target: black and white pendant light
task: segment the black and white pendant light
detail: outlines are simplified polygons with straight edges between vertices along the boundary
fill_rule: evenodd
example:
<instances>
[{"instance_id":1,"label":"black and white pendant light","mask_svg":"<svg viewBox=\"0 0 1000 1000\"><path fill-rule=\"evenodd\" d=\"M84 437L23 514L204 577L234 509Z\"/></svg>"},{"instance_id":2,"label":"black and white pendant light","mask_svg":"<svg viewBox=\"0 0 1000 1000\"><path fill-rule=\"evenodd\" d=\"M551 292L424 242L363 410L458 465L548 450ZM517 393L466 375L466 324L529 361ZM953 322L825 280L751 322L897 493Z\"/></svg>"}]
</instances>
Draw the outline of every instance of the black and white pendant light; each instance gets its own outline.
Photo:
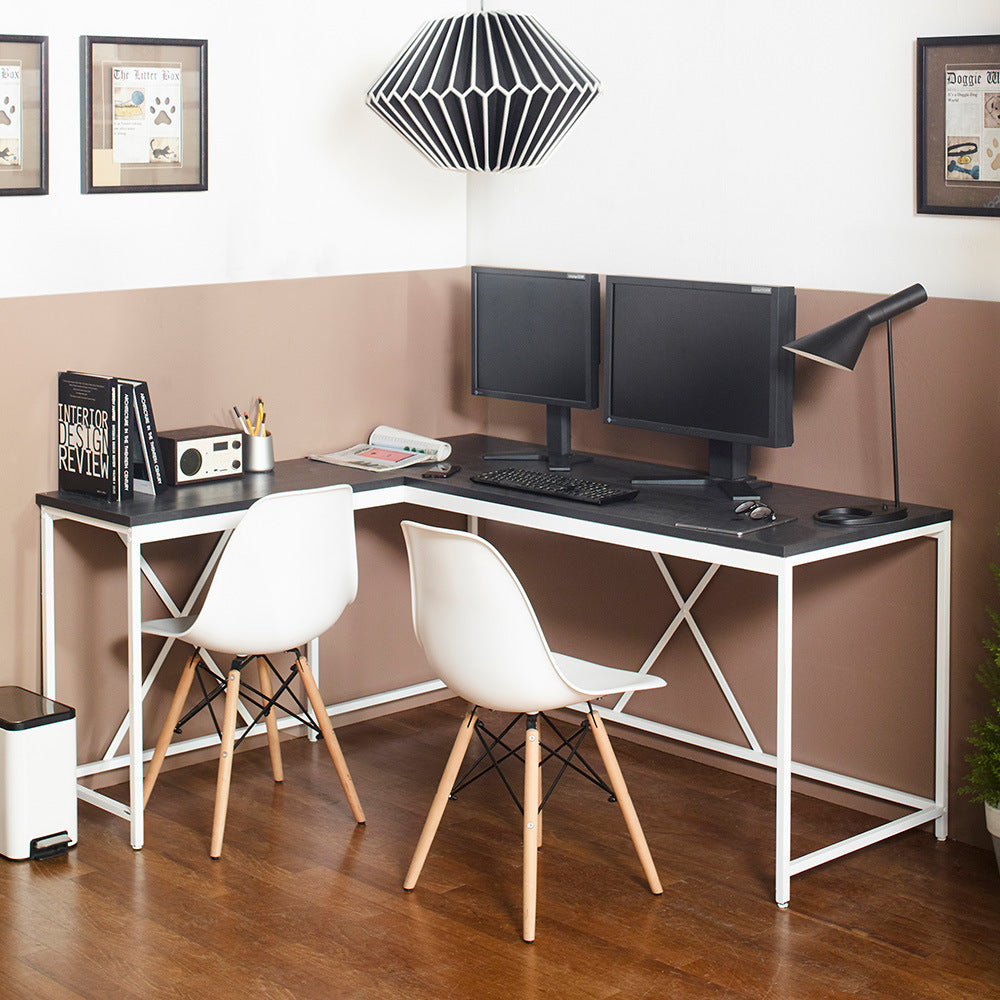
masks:
<instances>
[{"instance_id":1,"label":"black and white pendant light","mask_svg":"<svg viewBox=\"0 0 1000 1000\"><path fill-rule=\"evenodd\" d=\"M366 104L438 166L460 171L499 172L532 167L542 163L599 92L600 82L530 15L481 11L427 22L367 91Z\"/></svg>"}]
</instances>

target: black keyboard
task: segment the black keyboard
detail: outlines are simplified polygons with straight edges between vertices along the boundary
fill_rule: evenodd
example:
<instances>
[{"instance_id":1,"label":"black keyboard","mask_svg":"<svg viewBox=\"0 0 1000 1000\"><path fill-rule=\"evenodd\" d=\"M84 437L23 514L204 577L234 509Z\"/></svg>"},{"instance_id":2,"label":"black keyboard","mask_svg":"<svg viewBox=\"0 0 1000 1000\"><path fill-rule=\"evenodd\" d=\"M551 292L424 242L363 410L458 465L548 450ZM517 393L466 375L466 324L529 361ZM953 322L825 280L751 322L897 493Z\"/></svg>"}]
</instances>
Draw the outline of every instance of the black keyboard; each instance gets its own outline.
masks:
<instances>
[{"instance_id":1,"label":"black keyboard","mask_svg":"<svg viewBox=\"0 0 1000 1000\"><path fill-rule=\"evenodd\" d=\"M469 478L474 482L545 496L572 500L599 505L632 499L638 495L637 489L616 486L602 482L581 479L558 473L544 472L512 468L502 468L474 474Z\"/></svg>"}]
</instances>

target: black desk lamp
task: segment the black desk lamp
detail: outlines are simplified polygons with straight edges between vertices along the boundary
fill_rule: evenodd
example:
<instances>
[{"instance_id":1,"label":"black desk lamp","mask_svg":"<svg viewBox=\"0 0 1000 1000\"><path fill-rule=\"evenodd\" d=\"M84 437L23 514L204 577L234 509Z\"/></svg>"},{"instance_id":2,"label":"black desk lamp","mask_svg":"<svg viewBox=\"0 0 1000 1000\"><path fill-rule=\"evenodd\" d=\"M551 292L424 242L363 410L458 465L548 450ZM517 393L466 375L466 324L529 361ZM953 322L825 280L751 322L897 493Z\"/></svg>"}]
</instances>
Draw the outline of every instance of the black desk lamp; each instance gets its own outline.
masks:
<instances>
[{"instance_id":1,"label":"black desk lamp","mask_svg":"<svg viewBox=\"0 0 1000 1000\"><path fill-rule=\"evenodd\" d=\"M921 284L915 284L829 326L784 345L785 350L843 370L853 371L871 329L883 323L887 324L887 334L894 491L893 505L885 503L878 509L855 507L838 507L821 510L814 515L815 520L826 524L859 525L893 521L907 517L907 508L900 505L898 467L894 377L891 319L927 301L927 292Z\"/></svg>"}]
</instances>

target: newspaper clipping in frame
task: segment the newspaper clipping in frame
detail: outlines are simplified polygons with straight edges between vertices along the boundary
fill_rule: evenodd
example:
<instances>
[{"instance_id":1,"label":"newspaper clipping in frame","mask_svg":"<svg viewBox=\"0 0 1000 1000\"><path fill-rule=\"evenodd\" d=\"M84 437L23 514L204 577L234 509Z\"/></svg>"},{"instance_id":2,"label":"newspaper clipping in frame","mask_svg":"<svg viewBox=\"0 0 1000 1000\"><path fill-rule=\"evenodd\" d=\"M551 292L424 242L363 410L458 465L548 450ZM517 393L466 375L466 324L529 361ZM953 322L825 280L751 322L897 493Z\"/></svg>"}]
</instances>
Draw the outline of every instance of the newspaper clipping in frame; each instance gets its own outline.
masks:
<instances>
[{"instance_id":1,"label":"newspaper clipping in frame","mask_svg":"<svg viewBox=\"0 0 1000 1000\"><path fill-rule=\"evenodd\" d=\"M182 164L181 129L181 66L118 66L112 68L113 104L112 144L114 162L121 164L151 164L178 165Z\"/></svg>"},{"instance_id":2,"label":"newspaper clipping in frame","mask_svg":"<svg viewBox=\"0 0 1000 1000\"><path fill-rule=\"evenodd\" d=\"M22 168L21 148L22 136L21 132L22 110L21 63L0 63L0 170L18 170Z\"/></svg>"},{"instance_id":3,"label":"newspaper clipping in frame","mask_svg":"<svg viewBox=\"0 0 1000 1000\"><path fill-rule=\"evenodd\" d=\"M945 179L947 183L1000 182L1000 66L984 67L947 66L945 70L945 126L946 136Z\"/></svg>"}]
</instances>

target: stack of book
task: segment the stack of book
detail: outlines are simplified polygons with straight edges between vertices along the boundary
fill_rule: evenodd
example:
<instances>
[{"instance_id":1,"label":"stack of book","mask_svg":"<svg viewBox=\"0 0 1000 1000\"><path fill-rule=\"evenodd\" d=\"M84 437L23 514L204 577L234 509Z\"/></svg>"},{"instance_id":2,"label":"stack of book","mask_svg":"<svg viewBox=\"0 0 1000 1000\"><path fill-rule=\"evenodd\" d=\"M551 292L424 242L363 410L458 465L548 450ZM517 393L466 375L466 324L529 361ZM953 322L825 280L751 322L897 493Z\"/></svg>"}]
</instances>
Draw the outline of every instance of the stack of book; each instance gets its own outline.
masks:
<instances>
[{"instance_id":1,"label":"stack of book","mask_svg":"<svg viewBox=\"0 0 1000 1000\"><path fill-rule=\"evenodd\" d=\"M157 494L165 487L163 463L148 387L146 381L73 372L60 372L58 378L58 487L62 489L99 495L113 503L128 498L135 492Z\"/></svg>"}]
</instances>

